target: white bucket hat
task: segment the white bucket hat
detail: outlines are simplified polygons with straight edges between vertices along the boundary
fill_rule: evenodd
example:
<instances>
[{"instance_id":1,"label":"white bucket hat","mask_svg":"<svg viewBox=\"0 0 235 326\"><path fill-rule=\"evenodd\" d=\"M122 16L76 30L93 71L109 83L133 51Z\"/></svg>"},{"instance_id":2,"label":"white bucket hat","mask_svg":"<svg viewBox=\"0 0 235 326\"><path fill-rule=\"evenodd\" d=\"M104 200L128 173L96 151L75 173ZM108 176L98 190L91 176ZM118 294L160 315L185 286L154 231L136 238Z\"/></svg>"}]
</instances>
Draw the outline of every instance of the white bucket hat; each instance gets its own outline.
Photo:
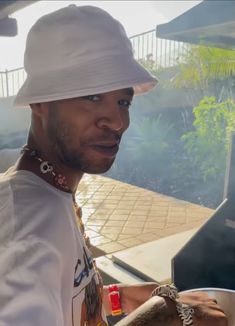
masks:
<instances>
[{"instance_id":1,"label":"white bucket hat","mask_svg":"<svg viewBox=\"0 0 235 326\"><path fill-rule=\"evenodd\" d=\"M39 103L107 92L124 88L133 87L135 94L147 92L157 84L157 79L151 75L147 70L134 59L131 43L122 25L105 11L99 8L91 6L79 6L71 5L40 18L31 29L27 38L24 62L27 78L16 96L14 105L22 107L34 103Z\"/></svg>"}]
</instances>

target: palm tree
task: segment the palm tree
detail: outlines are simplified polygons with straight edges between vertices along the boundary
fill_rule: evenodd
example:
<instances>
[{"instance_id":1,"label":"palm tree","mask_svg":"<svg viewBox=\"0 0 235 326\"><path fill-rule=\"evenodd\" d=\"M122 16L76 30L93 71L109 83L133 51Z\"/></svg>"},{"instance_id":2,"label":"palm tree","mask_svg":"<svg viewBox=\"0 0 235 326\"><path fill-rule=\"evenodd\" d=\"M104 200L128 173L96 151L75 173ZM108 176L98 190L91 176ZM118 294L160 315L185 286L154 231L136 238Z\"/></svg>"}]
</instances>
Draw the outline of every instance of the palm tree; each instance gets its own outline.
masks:
<instances>
[{"instance_id":1,"label":"palm tree","mask_svg":"<svg viewBox=\"0 0 235 326\"><path fill-rule=\"evenodd\" d=\"M171 80L173 84L176 88L185 88L191 90L200 90L200 97L215 95L219 100L218 95L224 98L228 97L228 91L230 98L233 91L235 71L235 51L229 49L215 48L198 45L190 45L188 49L180 60L178 73ZM198 101L197 98L195 105Z\"/></svg>"}]
</instances>

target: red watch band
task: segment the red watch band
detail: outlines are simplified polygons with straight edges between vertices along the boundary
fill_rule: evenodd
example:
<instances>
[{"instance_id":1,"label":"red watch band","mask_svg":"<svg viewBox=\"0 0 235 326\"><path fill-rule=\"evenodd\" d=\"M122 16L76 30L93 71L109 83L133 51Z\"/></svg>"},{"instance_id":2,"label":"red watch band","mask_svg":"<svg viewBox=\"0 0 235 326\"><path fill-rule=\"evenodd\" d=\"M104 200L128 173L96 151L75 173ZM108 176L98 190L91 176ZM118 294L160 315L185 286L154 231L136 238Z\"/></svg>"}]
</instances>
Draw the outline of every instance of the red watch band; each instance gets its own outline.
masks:
<instances>
[{"instance_id":1,"label":"red watch band","mask_svg":"<svg viewBox=\"0 0 235 326\"><path fill-rule=\"evenodd\" d=\"M116 316L122 314L121 304L120 299L120 294L117 285L109 285L108 290L109 288L109 296L111 304L111 312L112 316Z\"/></svg>"}]
</instances>

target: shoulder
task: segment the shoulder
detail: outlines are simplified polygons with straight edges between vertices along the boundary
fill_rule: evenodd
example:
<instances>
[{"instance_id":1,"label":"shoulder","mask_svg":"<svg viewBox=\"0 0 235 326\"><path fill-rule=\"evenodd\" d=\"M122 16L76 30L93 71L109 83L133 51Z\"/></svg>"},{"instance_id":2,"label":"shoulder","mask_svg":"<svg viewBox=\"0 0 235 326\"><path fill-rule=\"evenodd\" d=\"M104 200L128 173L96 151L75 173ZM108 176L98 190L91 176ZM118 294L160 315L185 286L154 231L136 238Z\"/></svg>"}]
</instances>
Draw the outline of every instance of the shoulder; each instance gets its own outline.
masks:
<instances>
[{"instance_id":1,"label":"shoulder","mask_svg":"<svg viewBox=\"0 0 235 326\"><path fill-rule=\"evenodd\" d=\"M0 175L0 188L7 189L12 195L15 204L20 201L22 203L30 203L30 206L37 205L37 203L41 205L45 202L50 202L52 207L54 208L53 204L55 203L63 205L70 204L71 200L71 196L58 190L39 177L33 173L29 171L13 171L9 170L6 174Z\"/></svg>"},{"instance_id":2,"label":"shoulder","mask_svg":"<svg viewBox=\"0 0 235 326\"><path fill-rule=\"evenodd\" d=\"M71 195L58 191L35 175L26 171L16 171L18 172L2 176L0 179L0 196L1 192L5 195L0 198L0 209L2 207L1 222L5 221L6 225L11 228L12 238L22 239L31 234L54 241L63 230L66 235L71 233L71 222L72 214L74 214ZM1 236L5 237L0 229L0 244L3 243Z\"/></svg>"}]
</instances>

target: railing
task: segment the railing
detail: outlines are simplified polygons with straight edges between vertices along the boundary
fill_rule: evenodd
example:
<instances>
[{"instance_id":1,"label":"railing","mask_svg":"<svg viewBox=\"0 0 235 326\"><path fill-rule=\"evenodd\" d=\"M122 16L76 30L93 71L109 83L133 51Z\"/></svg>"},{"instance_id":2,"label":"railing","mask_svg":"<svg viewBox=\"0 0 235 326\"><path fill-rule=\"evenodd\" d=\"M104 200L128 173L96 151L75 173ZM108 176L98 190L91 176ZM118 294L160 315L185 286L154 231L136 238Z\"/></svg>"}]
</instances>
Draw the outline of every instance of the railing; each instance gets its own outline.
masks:
<instances>
[{"instance_id":1,"label":"railing","mask_svg":"<svg viewBox=\"0 0 235 326\"><path fill-rule=\"evenodd\" d=\"M170 67L179 64L180 59L185 52L187 51L188 45L187 43L162 39L156 37L156 30L151 30L144 33L138 34L131 37L130 38L134 50L135 58L143 62L152 62L153 68L157 69Z\"/></svg>"},{"instance_id":2,"label":"railing","mask_svg":"<svg viewBox=\"0 0 235 326\"><path fill-rule=\"evenodd\" d=\"M131 37L130 38L133 47L135 58L144 64L150 64L153 69L165 68L177 65L179 63L180 59L187 49L188 45L185 43L156 38L156 30L151 30L144 33L138 34ZM26 74L23 68L20 68L12 70L7 70L0 72L0 97L5 97L12 96L16 94L26 78Z\"/></svg>"},{"instance_id":3,"label":"railing","mask_svg":"<svg viewBox=\"0 0 235 326\"><path fill-rule=\"evenodd\" d=\"M0 72L0 97L7 97L15 95L18 91L19 89L22 85L26 78L26 73L24 69L22 68L17 68L19 69L9 70L5 70L4 72Z\"/></svg>"}]
</instances>

